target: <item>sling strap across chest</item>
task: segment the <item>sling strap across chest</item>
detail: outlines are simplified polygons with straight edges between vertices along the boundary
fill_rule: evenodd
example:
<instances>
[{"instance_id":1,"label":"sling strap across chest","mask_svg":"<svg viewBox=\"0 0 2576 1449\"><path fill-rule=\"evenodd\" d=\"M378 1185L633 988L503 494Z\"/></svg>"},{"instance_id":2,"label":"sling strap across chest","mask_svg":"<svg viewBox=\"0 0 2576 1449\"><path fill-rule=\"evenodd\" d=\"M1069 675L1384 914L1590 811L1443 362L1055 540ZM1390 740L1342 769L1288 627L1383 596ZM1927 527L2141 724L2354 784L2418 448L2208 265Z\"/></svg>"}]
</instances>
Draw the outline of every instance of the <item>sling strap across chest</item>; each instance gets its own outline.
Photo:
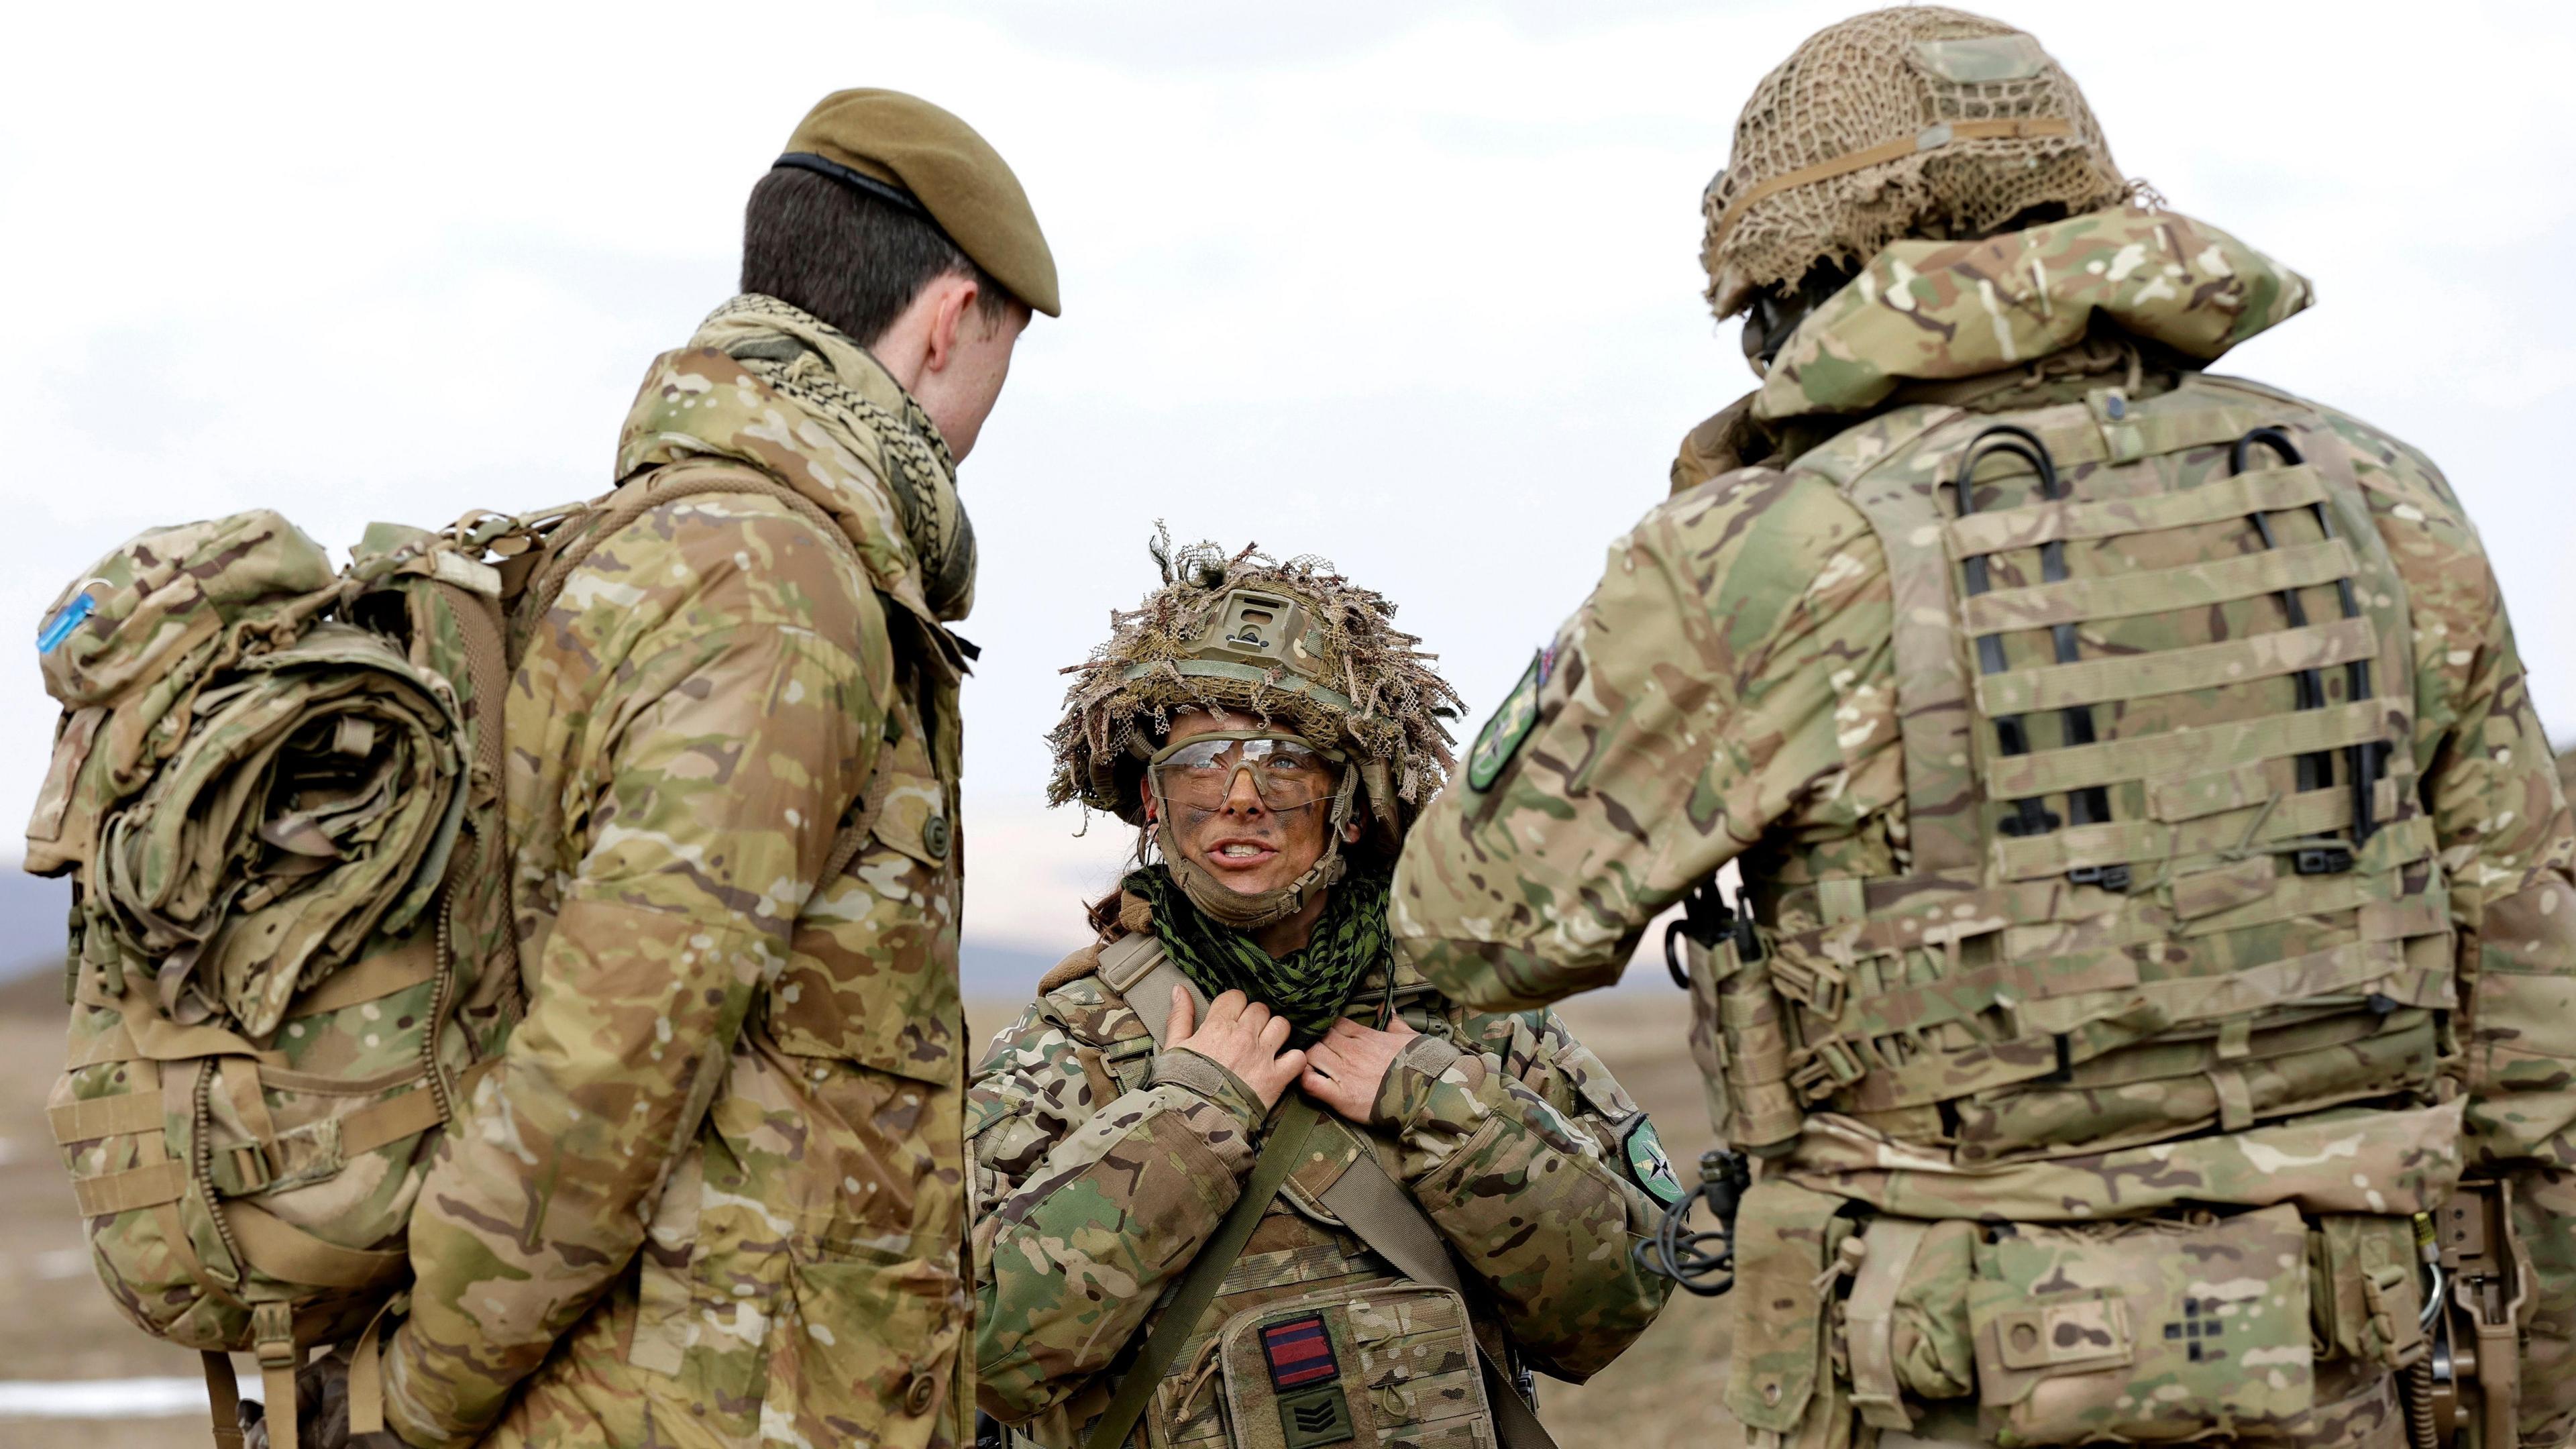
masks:
<instances>
[{"instance_id":1,"label":"sling strap across chest","mask_svg":"<svg viewBox=\"0 0 2576 1449\"><path fill-rule=\"evenodd\" d=\"M1345 1130L1302 1097L1293 1097L1276 1119L1240 1198L1194 1261L1114 1393L1111 1405L1087 1442L1087 1449L1116 1449L1128 1436L1261 1218L1286 1183L1313 1133ZM1438 1230L1416 1201L1381 1166L1375 1153L1364 1149L1318 1198L1347 1229L1406 1278L1464 1294L1464 1281ZM1208 1000L1171 961L1154 934L1138 932L1101 949L1097 974L1136 1013L1158 1050L1168 1041L1173 987L1182 988L1203 1016ZM1504 1449L1556 1449L1556 1443L1481 1344L1478 1352L1498 1439Z\"/></svg>"}]
</instances>

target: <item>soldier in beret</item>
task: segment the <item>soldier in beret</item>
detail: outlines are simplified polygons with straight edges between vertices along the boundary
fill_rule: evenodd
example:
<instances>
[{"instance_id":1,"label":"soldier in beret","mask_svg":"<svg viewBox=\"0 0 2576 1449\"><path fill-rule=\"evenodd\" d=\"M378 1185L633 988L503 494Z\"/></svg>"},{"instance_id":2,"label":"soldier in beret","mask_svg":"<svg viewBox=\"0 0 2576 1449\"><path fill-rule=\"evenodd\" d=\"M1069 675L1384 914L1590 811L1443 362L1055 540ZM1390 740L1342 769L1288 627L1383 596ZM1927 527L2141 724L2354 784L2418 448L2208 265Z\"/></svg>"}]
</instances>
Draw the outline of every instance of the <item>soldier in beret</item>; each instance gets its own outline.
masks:
<instances>
[{"instance_id":1,"label":"soldier in beret","mask_svg":"<svg viewBox=\"0 0 2576 1449\"><path fill-rule=\"evenodd\" d=\"M351 1397L370 1430L379 1391L386 1438L417 1446L834 1445L943 1449L966 1439L969 1389L962 1025L957 982L959 683L976 548L955 484L1032 312L1059 312L1053 258L1016 177L980 135L947 111L895 92L851 89L817 104L748 201L740 293L651 366L618 443L618 486L670 495L596 545L526 636L507 708L507 803L527 1007L498 1069L479 1083L421 1190L411 1228L408 1315L382 1337L381 1376L324 1363L305 1373L306 1445L346 1440Z\"/></svg>"}]
</instances>

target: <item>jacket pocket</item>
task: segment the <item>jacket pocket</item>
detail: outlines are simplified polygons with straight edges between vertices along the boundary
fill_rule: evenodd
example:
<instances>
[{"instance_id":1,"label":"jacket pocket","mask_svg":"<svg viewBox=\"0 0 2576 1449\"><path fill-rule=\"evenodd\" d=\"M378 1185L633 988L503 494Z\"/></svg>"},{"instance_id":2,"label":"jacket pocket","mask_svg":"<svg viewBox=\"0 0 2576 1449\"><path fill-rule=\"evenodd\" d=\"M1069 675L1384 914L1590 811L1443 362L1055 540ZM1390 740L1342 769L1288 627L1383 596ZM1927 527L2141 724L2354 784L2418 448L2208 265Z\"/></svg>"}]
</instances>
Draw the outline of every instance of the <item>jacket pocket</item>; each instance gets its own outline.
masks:
<instances>
[{"instance_id":1,"label":"jacket pocket","mask_svg":"<svg viewBox=\"0 0 2576 1449\"><path fill-rule=\"evenodd\" d=\"M861 1443L876 1449L916 1449L931 1442L951 1411L966 1311L965 1286L956 1274L937 1262L854 1248L791 1264L789 1291L773 1328L763 1412L764 1436L814 1444Z\"/></svg>"},{"instance_id":2,"label":"jacket pocket","mask_svg":"<svg viewBox=\"0 0 2576 1449\"><path fill-rule=\"evenodd\" d=\"M926 1083L961 1084L964 1027L957 980L958 838L949 792L932 771L918 741L909 736L888 744L895 752L868 788L878 799L870 836L841 874L820 884L800 915L788 963L768 997L769 1030L781 1050L791 1055L837 1059Z\"/></svg>"}]
</instances>

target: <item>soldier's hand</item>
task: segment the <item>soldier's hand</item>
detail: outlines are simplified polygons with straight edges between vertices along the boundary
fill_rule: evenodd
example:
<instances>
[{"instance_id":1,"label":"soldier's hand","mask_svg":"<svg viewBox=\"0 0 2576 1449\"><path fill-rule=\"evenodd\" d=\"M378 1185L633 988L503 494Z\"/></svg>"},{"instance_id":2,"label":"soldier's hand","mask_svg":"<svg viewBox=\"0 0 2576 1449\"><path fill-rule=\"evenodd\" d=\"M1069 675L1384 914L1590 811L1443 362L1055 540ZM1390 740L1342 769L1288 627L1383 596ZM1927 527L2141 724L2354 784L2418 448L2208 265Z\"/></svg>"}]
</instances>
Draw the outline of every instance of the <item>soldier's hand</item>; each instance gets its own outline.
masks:
<instances>
[{"instance_id":1,"label":"soldier's hand","mask_svg":"<svg viewBox=\"0 0 2576 1449\"><path fill-rule=\"evenodd\" d=\"M1284 1050L1291 1024L1239 991L1229 990L1211 1001L1205 1023L1197 1022L1194 1004L1185 988L1174 987L1168 1047L1193 1051L1227 1068L1257 1094L1265 1108L1275 1106L1284 1091L1305 1069L1308 1055L1302 1050Z\"/></svg>"},{"instance_id":2,"label":"soldier's hand","mask_svg":"<svg viewBox=\"0 0 2576 1449\"><path fill-rule=\"evenodd\" d=\"M1311 1050L1299 1085L1313 1098L1354 1124L1369 1125L1383 1080L1407 1042L1419 1034L1399 1018L1393 1020L1388 1030L1380 1031L1346 1018L1337 1020Z\"/></svg>"}]
</instances>

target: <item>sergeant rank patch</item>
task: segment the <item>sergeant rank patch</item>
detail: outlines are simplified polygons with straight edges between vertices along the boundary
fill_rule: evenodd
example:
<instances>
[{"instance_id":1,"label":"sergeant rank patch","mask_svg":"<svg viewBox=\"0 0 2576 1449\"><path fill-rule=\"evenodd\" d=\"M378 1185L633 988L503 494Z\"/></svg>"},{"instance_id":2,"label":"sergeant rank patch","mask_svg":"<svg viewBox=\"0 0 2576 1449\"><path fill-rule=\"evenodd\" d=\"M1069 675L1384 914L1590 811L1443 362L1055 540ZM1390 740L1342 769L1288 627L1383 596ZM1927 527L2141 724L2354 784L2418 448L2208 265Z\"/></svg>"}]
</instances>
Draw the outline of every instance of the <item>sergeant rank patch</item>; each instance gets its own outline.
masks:
<instances>
[{"instance_id":1,"label":"sergeant rank patch","mask_svg":"<svg viewBox=\"0 0 2576 1449\"><path fill-rule=\"evenodd\" d=\"M1687 1194L1676 1174L1649 1118L1640 1111L1623 1135L1624 1154L1633 1178L1639 1186L1666 1208L1670 1208Z\"/></svg>"},{"instance_id":2,"label":"sergeant rank patch","mask_svg":"<svg viewBox=\"0 0 2576 1449\"><path fill-rule=\"evenodd\" d=\"M1522 677L1478 734L1468 754L1467 781L1471 789L1481 791L1491 787L1538 721L1538 695L1552 674L1556 648L1552 645L1537 651Z\"/></svg>"}]
</instances>

